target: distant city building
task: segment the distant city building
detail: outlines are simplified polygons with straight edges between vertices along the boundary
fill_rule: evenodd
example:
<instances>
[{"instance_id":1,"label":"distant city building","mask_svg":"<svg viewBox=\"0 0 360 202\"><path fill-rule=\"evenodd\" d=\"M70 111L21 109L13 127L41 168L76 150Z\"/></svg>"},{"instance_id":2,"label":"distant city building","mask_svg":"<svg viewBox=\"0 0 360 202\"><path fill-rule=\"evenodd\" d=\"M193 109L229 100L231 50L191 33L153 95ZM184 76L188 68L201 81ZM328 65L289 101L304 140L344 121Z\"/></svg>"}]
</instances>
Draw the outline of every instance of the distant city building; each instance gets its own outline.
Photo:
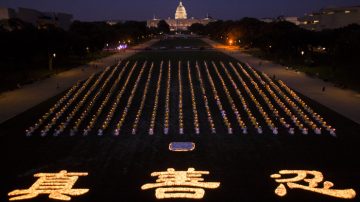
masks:
<instances>
[{"instance_id":1,"label":"distant city building","mask_svg":"<svg viewBox=\"0 0 360 202\"><path fill-rule=\"evenodd\" d=\"M175 13L175 18L173 19L169 17L169 18L165 20L170 27L171 32L172 31L184 31L188 29L191 25L197 23L205 25L211 22L215 21L215 20L208 16L203 19L189 18L188 19L186 9L183 4L182 1L180 1ZM147 21L147 26L150 28L156 28L158 25L159 21L163 20L161 19L157 19L154 15L154 18L150 20Z\"/></svg>"},{"instance_id":2,"label":"distant city building","mask_svg":"<svg viewBox=\"0 0 360 202\"><path fill-rule=\"evenodd\" d=\"M283 19L281 20L285 21L290 22L296 25L300 25L300 21L299 21L298 17L285 16L281 18Z\"/></svg>"},{"instance_id":3,"label":"distant city building","mask_svg":"<svg viewBox=\"0 0 360 202\"><path fill-rule=\"evenodd\" d=\"M69 29L72 22L73 17L71 14L63 13L47 12L43 12L33 9L23 8L19 8L17 13L14 9L8 8L0 8L0 20L7 20L16 18L28 23L30 23L39 28L47 28L48 26L52 26L59 27L65 30Z\"/></svg>"},{"instance_id":4,"label":"distant city building","mask_svg":"<svg viewBox=\"0 0 360 202\"><path fill-rule=\"evenodd\" d=\"M334 29L344 27L350 24L360 24L360 6L355 6L351 7L331 8L322 9L318 12L308 14L298 20L300 20L300 26L306 29L318 31L325 29Z\"/></svg>"},{"instance_id":5,"label":"distant city building","mask_svg":"<svg viewBox=\"0 0 360 202\"><path fill-rule=\"evenodd\" d=\"M299 22L298 17L286 16L280 16L276 18L262 18L258 20L269 23L274 22L285 21L290 22L296 25L300 25L300 20Z\"/></svg>"},{"instance_id":6,"label":"distant city building","mask_svg":"<svg viewBox=\"0 0 360 202\"><path fill-rule=\"evenodd\" d=\"M11 19L16 17L16 13L14 9L8 8L0 8L0 20L6 20Z\"/></svg>"},{"instance_id":7,"label":"distant city building","mask_svg":"<svg viewBox=\"0 0 360 202\"><path fill-rule=\"evenodd\" d=\"M120 21L110 20L109 20L105 22L107 23L107 24L111 26L117 25Z\"/></svg>"}]
</instances>

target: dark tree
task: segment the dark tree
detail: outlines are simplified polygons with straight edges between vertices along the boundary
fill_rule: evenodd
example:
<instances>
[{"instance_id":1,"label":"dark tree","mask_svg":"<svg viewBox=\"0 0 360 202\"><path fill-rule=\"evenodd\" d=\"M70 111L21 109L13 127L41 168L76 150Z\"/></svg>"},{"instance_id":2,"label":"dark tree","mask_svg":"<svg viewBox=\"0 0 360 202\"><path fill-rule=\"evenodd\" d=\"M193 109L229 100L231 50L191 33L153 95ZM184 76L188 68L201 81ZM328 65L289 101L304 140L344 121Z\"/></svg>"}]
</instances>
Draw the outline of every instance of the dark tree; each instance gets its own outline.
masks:
<instances>
[{"instance_id":1,"label":"dark tree","mask_svg":"<svg viewBox=\"0 0 360 202\"><path fill-rule=\"evenodd\" d=\"M164 20L160 20L162 21L159 21L158 25L158 29L159 33L163 32L164 33L169 33L170 31L170 27L166 21Z\"/></svg>"},{"instance_id":2,"label":"dark tree","mask_svg":"<svg viewBox=\"0 0 360 202\"><path fill-rule=\"evenodd\" d=\"M197 34L201 35L205 35L206 31L205 33L205 26L203 24L197 23L192 24L189 28L189 32L190 31Z\"/></svg>"}]
</instances>

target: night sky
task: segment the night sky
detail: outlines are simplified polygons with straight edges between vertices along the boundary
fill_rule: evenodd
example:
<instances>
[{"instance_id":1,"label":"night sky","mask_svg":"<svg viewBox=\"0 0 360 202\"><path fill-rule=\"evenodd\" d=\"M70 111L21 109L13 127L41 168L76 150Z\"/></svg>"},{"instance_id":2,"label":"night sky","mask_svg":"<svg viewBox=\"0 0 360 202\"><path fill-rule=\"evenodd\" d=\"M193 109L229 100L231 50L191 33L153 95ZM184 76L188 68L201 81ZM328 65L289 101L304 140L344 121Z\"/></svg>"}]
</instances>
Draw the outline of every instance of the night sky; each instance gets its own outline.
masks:
<instances>
[{"instance_id":1,"label":"night sky","mask_svg":"<svg viewBox=\"0 0 360 202\"><path fill-rule=\"evenodd\" d=\"M48 11L65 12L73 14L76 20L92 21L101 20L145 20L153 17L154 13L159 18L173 17L176 7L178 4L178 0L0 0L0 7L6 7L15 8L19 7L32 8L42 11ZM275 17L280 15L293 16L301 16L305 13L312 12L324 7L360 5L360 0L182 0L188 12L188 17L205 17L208 12L211 16L217 19L239 19L243 17Z\"/></svg>"}]
</instances>

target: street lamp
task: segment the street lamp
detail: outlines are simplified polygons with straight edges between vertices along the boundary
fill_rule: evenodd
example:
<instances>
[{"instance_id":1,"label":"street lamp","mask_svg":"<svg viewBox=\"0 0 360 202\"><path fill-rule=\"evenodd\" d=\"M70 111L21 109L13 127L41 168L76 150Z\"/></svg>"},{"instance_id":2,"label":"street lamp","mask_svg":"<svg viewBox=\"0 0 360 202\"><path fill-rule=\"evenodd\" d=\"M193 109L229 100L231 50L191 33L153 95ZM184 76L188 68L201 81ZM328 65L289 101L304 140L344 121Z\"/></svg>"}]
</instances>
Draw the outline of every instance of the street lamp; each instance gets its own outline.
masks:
<instances>
[{"instance_id":1,"label":"street lamp","mask_svg":"<svg viewBox=\"0 0 360 202\"><path fill-rule=\"evenodd\" d=\"M301 52L302 57L305 53L304 51L301 51Z\"/></svg>"},{"instance_id":2,"label":"street lamp","mask_svg":"<svg viewBox=\"0 0 360 202\"><path fill-rule=\"evenodd\" d=\"M52 71L53 69L53 60L56 56L56 53L52 53L54 54L50 54L49 57L49 70Z\"/></svg>"}]
</instances>

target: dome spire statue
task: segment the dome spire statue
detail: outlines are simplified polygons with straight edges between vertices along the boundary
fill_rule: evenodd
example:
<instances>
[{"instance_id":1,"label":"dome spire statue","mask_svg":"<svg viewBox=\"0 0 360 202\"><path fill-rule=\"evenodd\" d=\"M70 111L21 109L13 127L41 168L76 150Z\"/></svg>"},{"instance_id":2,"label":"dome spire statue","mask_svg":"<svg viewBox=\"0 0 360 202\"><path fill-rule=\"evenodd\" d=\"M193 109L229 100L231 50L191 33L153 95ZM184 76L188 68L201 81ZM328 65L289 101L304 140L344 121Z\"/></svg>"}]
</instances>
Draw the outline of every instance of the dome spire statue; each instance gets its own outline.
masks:
<instances>
[{"instance_id":1,"label":"dome spire statue","mask_svg":"<svg viewBox=\"0 0 360 202\"><path fill-rule=\"evenodd\" d=\"M181 0L180 0L179 4L176 10L175 17L175 19L187 19L187 15L185 7L183 5Z\"/></svg>"}]
</instances>

